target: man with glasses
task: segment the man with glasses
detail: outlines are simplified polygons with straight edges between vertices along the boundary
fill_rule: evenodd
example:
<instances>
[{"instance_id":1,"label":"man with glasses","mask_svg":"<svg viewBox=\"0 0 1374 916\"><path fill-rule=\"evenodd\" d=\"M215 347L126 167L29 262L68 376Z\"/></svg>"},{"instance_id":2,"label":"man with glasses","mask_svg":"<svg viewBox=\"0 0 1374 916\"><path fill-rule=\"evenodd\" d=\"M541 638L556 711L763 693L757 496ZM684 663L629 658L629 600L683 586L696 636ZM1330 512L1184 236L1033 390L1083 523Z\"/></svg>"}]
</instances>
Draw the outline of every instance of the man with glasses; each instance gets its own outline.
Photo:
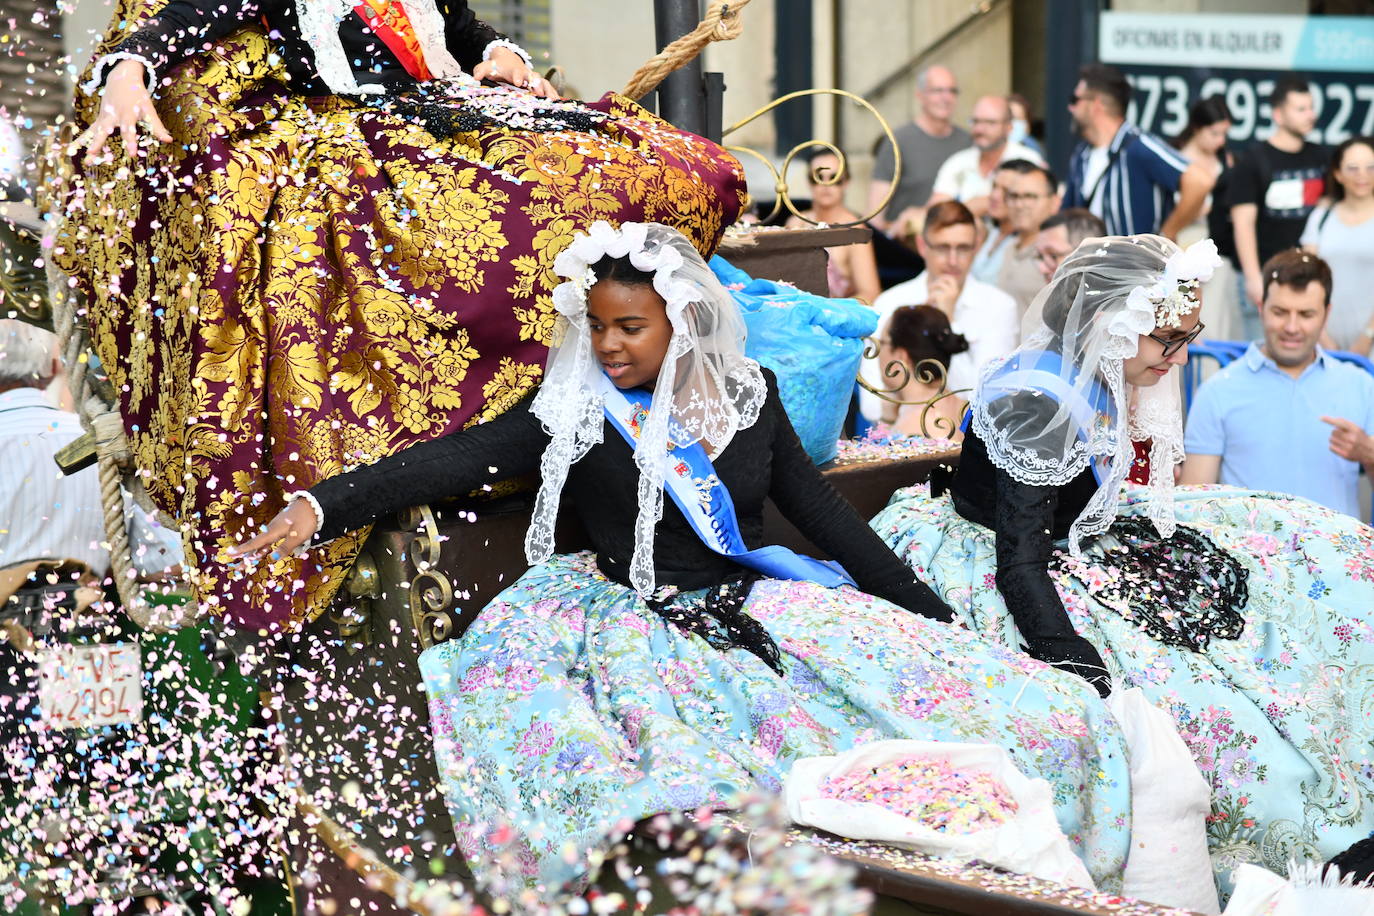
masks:
<instances>
[{"instance_id":1,"label":"man with glasses","mask_svg":"<svg viewBox=\"0 0 1374 916\"><path fill-rule=\"evenodd\" d=\"M1070 208L1051 215L1040 224L1035 243L1038 264L1044 283L1048 284L1064 259L1075 250L1087 238L1102 238L1108 234L1102 220L1084 208Z\"/></svg>"},{"instance_id":2,"label":"man with glasses","mask_svg":"<svg viewBox=\"0 0 1374 916\"><path fill-rule=\"evenodd\" d=\"M970 349L951 358L947 386L952 390L971 390L981 369L988 361L1012 351L1019 343L1019 321L1016 302L1004 292L968 276L977 247L976 219L964 204L949 200L929 207L922 233L917 240L918 250L926 264L926 270L916 278L888 289L873 303L879 317L877 336L884 339L892 313L902 306L929 304L940 308L949 319L952 330L968 339ZM860 395L860 409L869 420L881 420L883 400L865 391ZM862 375L874 387L887 388L877 359L864 360Z\"/></svg>"},{"instance_id":3,"label":"man with glasses","mask_svg":"<svg viewBox=\"0 0 1374 916\"><path fill-rule=\"evenodd\" d=\"M1029 160L1013 159L999 166L999 177L1005 175L1002 196L1012 237L1002 258L995 286L1013 297L1018 304L1018 318L1024 316L1034 297L1045 285L1039 265L1039 256L1035 245L1041 223L1059 209L1058 179L1047 169Z\"/></svg>"},{"instance_id":4,"label":"man with glasses","mask_svg":"<svg viewBox=\"0 0 1374 916\"><path fill-rule=\"evenodd\" d=\"M1019 159L1043 165L1041 156L1022 143L1009 141L1012 123L1010 104L1004 96L988 95L975 102L971 124L972 146L954 153L941 165L927 206L946 200L957 200L963 203L978 217L987 213L994 172L1001 162Z\"/></svg>"},{"instance_id":5,"label":"man with glasses","mask_svg":"<svg viewBox=\"0 0 1374 916\"><path fill-rule=\"evenodd\" d=\"M1183 155L1161 139L1126 121L1131 92L1130 84L1116 68L1098 62L1084 66L1069 102L1069 111L1082 140L1072 154L1063 203L1064 208L1085 207L1104 221L1110 235L1158 233L1171 238L1198 217L1213 180L1200 162L1190 165Z\"/></svg>"},{"instance_id":6,"label":"man with glasses","mask_svg":"<svg viewBox=\"0 0 1374 916\"><path fill-rule=\"evenodd\" d=\"M1263 345L1252 343L1244 356L1217 372L1199 388L1190 410L1185 439L1186 458L1180 482L1187 484L1224 483L1252 490L1271 490L1303 497L1360 519L1369 518L1357 499L1360 467L1374 474L1374 376L1357 366L1334 359L1318 344L1329 314L1332 276L1329 266L1317 256L1296 248L1278 253L1263 265Z\"/></svg>"},{"instance_id":7,"label":"man with glasses","mask_svg":"<svg viewBox=\"0 0 1374 916\"><path fill-rule=\"evenodd\" d=\"M933 64L918 75L915 95L919 111L913 122L896 129L894 135L901 154L901 174L897 176L894 152L891 145L884 139L877 152L869 190L867 211L871 211L878 207L895 185L896 189L883 211L873 218L872 224L889 235L900 238L906 234L906 225L920 225L922 211L930 196L939 167L949 156L969 145L969 134L951 123L959 91L956 78L948 68Z\"/></svg>"}]
</instances>

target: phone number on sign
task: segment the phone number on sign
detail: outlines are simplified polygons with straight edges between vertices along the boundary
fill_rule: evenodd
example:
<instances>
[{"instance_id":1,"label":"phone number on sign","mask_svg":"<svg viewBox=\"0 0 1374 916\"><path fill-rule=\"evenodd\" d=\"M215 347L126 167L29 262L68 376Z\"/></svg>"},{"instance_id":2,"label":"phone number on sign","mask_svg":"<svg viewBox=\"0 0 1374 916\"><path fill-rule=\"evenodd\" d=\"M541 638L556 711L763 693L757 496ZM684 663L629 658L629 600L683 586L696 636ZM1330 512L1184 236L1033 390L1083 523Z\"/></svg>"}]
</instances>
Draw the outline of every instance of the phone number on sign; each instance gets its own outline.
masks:
<instances>
[{"instance_id":1,"label":"phone number on sign","mask_svg":"<svg viewBox=\"0 0 1374 916\"><path fill-rule=\"evenodd\" d=\"M1272 113L1268 100L1275 83L1275 75L1219 75L1216 71L1194 70L1166 72L1130 72L1125 73L1134 90L1128 118L1147 130L1168 138L1178 136L1187 125L1189 108L1195 101L1215 95L1223 96L1232 115L1231 141L1266 139L1273 131ZM1309 139L1334 146L1355 135L1374 135L1374 82L1360 82L1364 77L1351 74L1354 80L1309 79L1318 125Z\"/></svg>"}]
</instances>

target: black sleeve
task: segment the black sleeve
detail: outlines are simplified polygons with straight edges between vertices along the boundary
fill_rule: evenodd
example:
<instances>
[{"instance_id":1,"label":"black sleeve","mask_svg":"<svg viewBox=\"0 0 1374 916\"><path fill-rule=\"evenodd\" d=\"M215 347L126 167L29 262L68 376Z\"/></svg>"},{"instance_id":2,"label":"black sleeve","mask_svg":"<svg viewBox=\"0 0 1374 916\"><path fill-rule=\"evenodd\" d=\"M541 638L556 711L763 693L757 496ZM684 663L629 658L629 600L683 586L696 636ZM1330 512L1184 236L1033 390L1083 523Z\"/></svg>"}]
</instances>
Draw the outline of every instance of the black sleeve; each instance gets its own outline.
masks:
<instances>
[{"instance_id":1,"label":"black sleeve","mask_svg":"<svg viewBox=\"0 0 1374 916\"><path fill-rule=\"evenodd\" d=\"M1053 549L1052 531L1059 492L1058 487L1021 484L1001 469L996 469L995 545L997 566L996 584L1032 656L1086 678L1105 696L1110 682L1098 651L1075 631L1048 572Z\"/></svg>"},{"instance_id":2,"label":"black sleeve","mask_svg":"<svg viewBox=\"0 0 1374 916\"><path fill-rule=\"evenodd\" d=\"M537 418L529 411L532 396L494 420L415 445L376 463L323 481L309 489L323 510L323 526L315 540L328 540L406 508L468 493L484 485L536 471L548 437Z\"/></svg>"},{"instance_id":3,"label":"black sleeve","mask_svg":"<svg viewBox=\"0 0 1374 916\"><path fill-rule=\"evenodd\" d=\"M490 42L506 37L478 18L464 0L440 0L440 8L445 21L445 32L446 46L464 70L470 73L482 60L483 53Z\"/></svg>"},{"instance_id":4,"label":"black sleeve","mask_svg":"<svg viewBox=\"0 0 1374 916\"><path fill-rule=\"evenodd\" d=\"M1228 192L1228 205L1232 207L1243 204L1261 204L1265 190L1261 183L1261 170L1258 158L1263 155L1262 151L1253 146L1238 157L1230 182Z\"/></svg>"},{"instance_id":5,"label":"black sleeve","mask_svg":"<svg viewBox=\"0 0 1374 916\"><path fill-rule=\"evenodd\" d=\"M861 590L891 602L914 613L944 621L952 621L952 612L925 583L921 582L823 476L804 449L783 408L772 373L765 371L768 387L767 410L774 425L770 495L782 513L805 536L844 567Z\"/></svg>"},{"instance_id":6,"label":"black sleeve","mask_svg":"<svg viewBox=\"0 0 1374 916\"><path fill-rule=\"evenodd\" d=\"M216 42L262 14L262 4L256 0L172 0L165 7L107 53L137 55L152 63L154 74L160 79L171 68L185 60L202 48L203 44Z\"/></svg>"}]
</instances>

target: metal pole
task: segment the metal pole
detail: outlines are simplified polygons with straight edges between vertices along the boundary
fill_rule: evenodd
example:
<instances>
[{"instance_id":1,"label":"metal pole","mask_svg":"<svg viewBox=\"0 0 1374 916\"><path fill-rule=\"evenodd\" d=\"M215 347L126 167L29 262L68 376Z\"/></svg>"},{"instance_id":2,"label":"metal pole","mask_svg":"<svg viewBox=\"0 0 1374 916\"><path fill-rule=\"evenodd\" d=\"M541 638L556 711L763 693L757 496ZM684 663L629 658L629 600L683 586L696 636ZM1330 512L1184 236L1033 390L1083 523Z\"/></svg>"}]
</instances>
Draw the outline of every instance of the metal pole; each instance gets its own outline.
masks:
<instances>
[{"instance_id":1,"label":"metal pole","mask_svg":"<svg viewBox=\"0 0 1374 916\"><path fill-rule=\"evenodd\" d=\"M1052 56L1046 79L1045 119L1047 160L1059 175L1066 175L1069 156L1077 140L1071 118L1067 110L1069 99L1077 83L1078 71L1083 64L1096 59L1096 45L1100 0L1084 4L1074 0L1047 0L1045 11L1045 34L1056 36L1057 50Z\"/></svg>"},{"instance_id":2,"label":"metal pole","mask_svg":"<svg viewBox=\"0 0 1374 916\"><path fill-rule=\"evenodd\" d=\"M700 135L707 133L705 96L702 64L700 56L667 76L658 87L658 114L679 128ZM701 18L699 0L654 0L656 43L660 51L673 41L696 28Z\"/></svg>"}]
</instances>

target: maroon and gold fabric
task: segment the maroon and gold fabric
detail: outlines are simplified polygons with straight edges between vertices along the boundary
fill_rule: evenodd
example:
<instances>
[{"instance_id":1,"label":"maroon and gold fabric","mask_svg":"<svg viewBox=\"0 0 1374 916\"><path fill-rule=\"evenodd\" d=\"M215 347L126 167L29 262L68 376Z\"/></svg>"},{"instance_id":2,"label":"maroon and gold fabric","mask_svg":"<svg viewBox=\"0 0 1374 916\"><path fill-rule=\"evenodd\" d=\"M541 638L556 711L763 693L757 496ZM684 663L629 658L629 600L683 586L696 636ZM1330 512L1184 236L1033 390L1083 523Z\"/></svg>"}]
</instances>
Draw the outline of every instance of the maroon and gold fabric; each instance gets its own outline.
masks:
<instances>
[{"instance_id":1,"label":"maroon and gold fabric","mask_svg":"<svg viewBox=\"0 0 1374 916\"><path fill-rule=\"evenodd\" d=\"M156 504L183 522L198 597L251 627L317 615L338 589L364 532L248 575L220 564L217 553L275 515L287 494L346 469L501 413L538 383L552 326L553 260L579 229L595 220L655 220L676 226L708 254L735 217L744 195L742 169L721 147L671 127L624 98L609 95L589 107L610 116L595 132L538 133L492 128L437 140L418 125L342 98L306 98L286 92L265 36L250 28L182 66L161 94L160 112L176 140L130 170L127 160L68 177L62 204L68 216L52 252L86 297L95 351L115 384L136 463Z\"/></svg>"}]
</instances>

